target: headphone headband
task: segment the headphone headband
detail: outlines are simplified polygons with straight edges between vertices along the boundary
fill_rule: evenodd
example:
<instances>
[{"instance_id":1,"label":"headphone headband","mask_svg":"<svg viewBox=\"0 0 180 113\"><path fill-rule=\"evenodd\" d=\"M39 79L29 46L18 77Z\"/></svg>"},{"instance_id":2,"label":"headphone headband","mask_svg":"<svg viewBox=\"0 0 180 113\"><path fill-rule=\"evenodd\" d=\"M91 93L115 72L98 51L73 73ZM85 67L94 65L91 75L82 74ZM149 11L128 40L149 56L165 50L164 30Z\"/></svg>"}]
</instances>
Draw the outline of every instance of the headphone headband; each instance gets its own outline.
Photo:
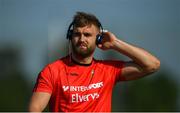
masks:
<instances>
[{"instance_id":1,"label":"headphone headband","mask_svg":"<svg viewBox=\"0 0 180 113\"><path fill-rule=\"evenodd\" d=\"M66 39L69 39L70 41L72 33L71 32L71 28L74 24L74 20L73 22L71 22L68 28L67 35L66 34Z\"/></svg>"}]
</instances>

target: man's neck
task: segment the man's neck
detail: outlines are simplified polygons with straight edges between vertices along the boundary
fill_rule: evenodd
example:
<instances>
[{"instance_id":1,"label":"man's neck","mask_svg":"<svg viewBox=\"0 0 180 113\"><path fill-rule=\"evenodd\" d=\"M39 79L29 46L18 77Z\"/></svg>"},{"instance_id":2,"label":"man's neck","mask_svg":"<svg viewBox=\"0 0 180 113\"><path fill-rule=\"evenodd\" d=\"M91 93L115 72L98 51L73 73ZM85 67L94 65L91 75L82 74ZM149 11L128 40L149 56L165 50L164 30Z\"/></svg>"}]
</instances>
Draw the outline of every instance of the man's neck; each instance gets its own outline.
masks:
<instances>
[{"instance_id":1,"label":"man's neck","mask_svg":"<svg viewBox=\"0 0 180 113\"><path fill-rule=\"evenodd\" d=\"M90 57L83 58L83 57L72 54L72 58L74 61L79 63L80 64L91 64L93 59L93 55L89 56Z\"/></svg>"}]
</instances>

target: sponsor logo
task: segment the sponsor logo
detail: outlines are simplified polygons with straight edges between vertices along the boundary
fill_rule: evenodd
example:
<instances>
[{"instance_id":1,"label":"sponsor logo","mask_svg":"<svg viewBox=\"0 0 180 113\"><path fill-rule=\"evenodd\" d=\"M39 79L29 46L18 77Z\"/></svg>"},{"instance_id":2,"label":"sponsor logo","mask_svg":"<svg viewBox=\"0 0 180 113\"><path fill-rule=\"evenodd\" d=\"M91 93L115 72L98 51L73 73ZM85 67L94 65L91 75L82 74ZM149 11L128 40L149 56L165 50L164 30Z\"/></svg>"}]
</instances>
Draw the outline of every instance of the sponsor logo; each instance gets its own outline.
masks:
<instances>
[{"instance_id":1,"label":"sponsor logo","mask_svg":"<svg viewBox=\"0 0 180 113\"><path fill-rule=\"evenodd\" d=\"M73 103L78 102L76 103L80 102L84 102L97 99L101 96L100 95L98 92L96 92L85 94L82 95L82 94L78 92L83 92L88 91L94 89L98 89L102 87L103 87L103 82L99 82L97 83L90 84L87 86L62 86L64 92L68 91L72 92L76 92L74 93L70 93L71 101Z\"/></svg>"}]
</instances>

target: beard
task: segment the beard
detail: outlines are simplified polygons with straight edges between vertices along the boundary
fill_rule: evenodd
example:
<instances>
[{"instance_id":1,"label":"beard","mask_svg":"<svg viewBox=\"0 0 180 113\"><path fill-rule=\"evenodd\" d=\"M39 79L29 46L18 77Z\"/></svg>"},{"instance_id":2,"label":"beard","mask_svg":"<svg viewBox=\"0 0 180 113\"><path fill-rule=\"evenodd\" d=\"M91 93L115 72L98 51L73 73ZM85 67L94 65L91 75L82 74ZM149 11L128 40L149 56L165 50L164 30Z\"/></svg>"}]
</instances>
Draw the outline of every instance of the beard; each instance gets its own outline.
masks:
<instances>
[{"instance_id":1,"label":"beard","mask_svg":"<svg viewBox=\"0 0 180 113\"><path fill-rule=\"evenodd\" d=\"M77 56L81 56L79 57L85 58L90 56L94 53L95 49L95 46L92 46L88 47L87 45L83 45L87 48L85 49L84 49L80 47L81 45L81 43L77 43L77 44L72 43L72 52Z\"/></svg>"}]
</instances>

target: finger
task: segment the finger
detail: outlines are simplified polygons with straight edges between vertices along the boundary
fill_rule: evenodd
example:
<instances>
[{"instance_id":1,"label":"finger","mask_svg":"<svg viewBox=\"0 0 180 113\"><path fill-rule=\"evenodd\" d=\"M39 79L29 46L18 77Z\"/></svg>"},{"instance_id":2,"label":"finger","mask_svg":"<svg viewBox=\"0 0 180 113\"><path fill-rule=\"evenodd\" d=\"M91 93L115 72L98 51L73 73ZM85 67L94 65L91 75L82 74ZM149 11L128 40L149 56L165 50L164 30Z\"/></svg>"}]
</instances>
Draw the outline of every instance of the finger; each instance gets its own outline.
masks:
<instances>
[{"instance_id":1,"label":"finger","mask_svg":"<svg viewBox=\"0 0 180 113\"><path fill-rule=\"evenodd\" d=\"M106 29L100 30L101 34L102 32L105 33L109 31Z\"/></svg>"},{"instance_id":2,"label":"finger","mask_svg":"<svg viewBox=\"0 0 180 113\"><path fill-rule=\"evenodd\" d=\"M98 48L102 48L102 44L98 44Z\"/></svg>"}]
</instances>

